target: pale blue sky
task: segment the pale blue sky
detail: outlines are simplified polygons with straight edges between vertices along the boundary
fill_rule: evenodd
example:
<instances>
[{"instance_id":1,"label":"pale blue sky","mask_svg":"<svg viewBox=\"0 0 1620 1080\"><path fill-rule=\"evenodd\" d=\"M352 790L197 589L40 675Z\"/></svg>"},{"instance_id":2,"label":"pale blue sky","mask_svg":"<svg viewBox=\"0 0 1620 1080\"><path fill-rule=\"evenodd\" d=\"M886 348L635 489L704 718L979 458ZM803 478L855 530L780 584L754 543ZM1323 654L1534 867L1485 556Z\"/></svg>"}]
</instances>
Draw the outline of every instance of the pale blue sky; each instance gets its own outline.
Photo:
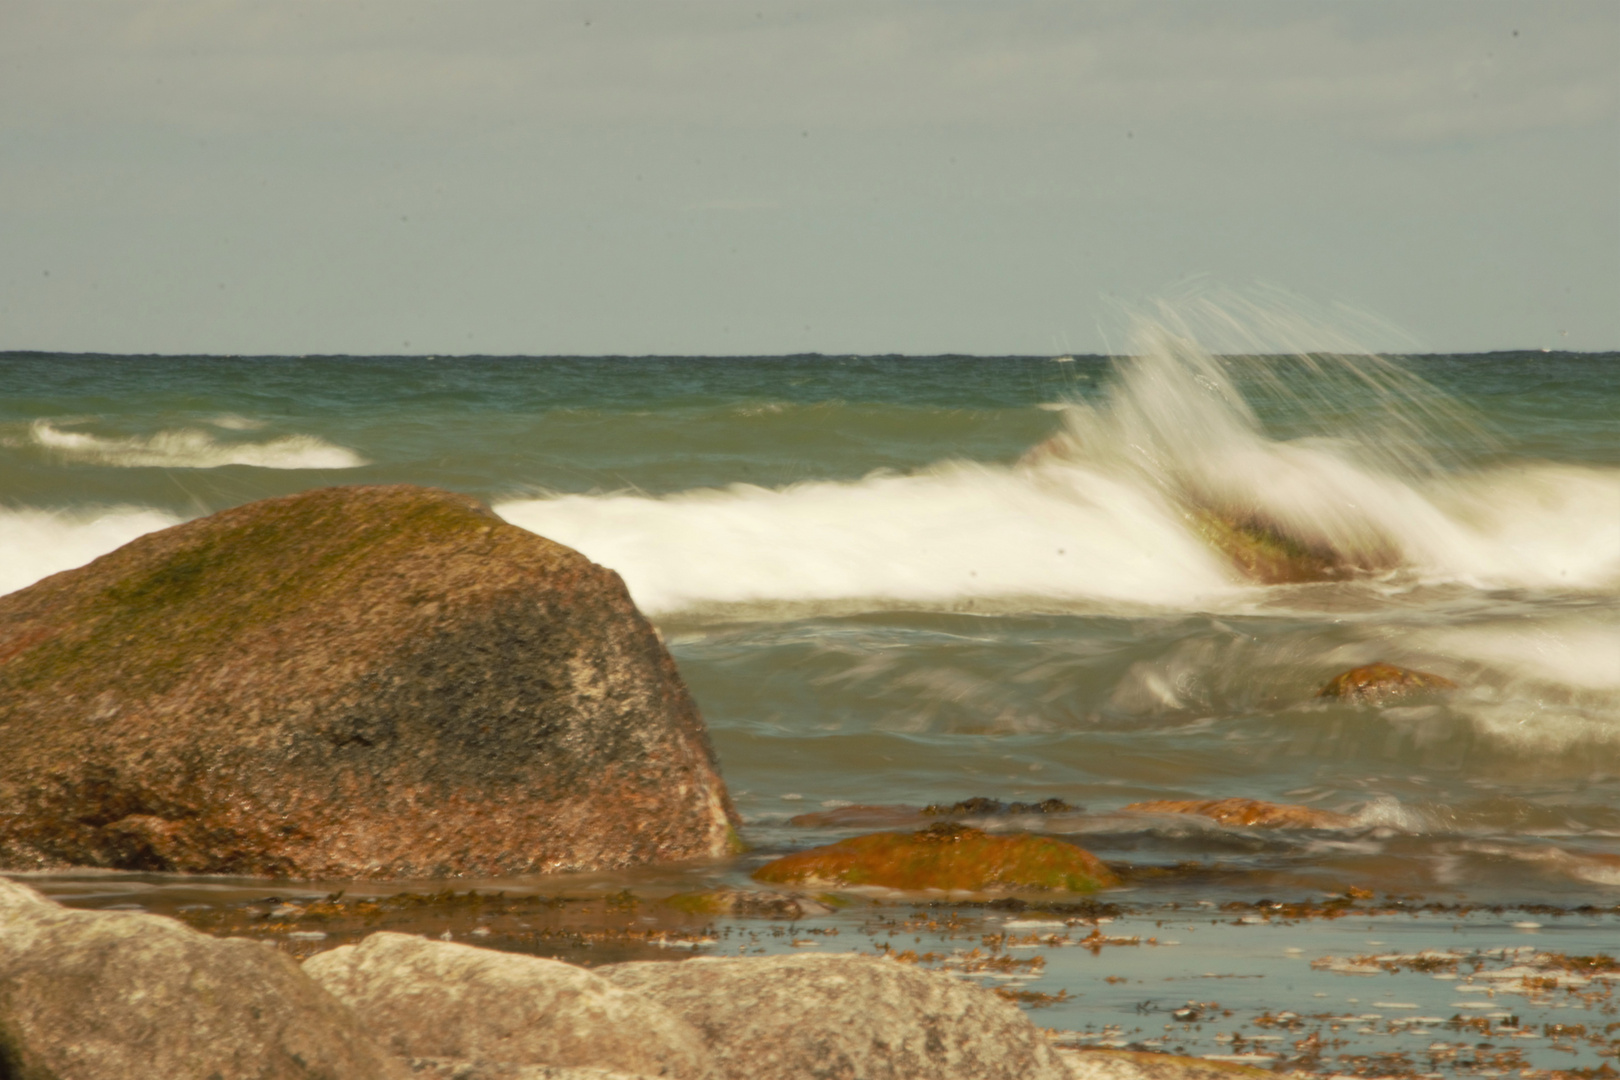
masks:
<instances>
[{"instance_id":1,"label":"pale blue sky","mask_svg":"<svg viewBox=\"0 0 1620 1080\"><path fill-rule=\"evenodd\" d=\"M1237 287L1264 280L1320 304L1349 304L1408 332L1412 349L1620 348L1620 4L1451 2L923 3L438 2L167 3L11 0L0 6L0 348L180 352L778 353L788 351L1050 353L1103 349L1114 297L1138 302L1197 279Z\"/></svg>"}]
</instances>

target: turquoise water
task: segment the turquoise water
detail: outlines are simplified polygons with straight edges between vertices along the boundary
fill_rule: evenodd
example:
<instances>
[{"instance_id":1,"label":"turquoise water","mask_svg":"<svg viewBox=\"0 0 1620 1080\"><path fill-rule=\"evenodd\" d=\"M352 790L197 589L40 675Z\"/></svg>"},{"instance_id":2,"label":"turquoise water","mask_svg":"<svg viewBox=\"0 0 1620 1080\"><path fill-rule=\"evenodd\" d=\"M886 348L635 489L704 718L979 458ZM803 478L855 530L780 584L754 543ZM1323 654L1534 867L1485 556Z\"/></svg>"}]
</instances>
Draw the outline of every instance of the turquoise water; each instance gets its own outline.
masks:
<instances>
[{"instance_id":1,"label":"turquoise water","mask_svg":"<svg viewBox=\"0 0 1620 1080\"><path fill-rule=\"evenodd\" d=\"M618 571L664 634L704 712L757 856L859 830L791 825L794 814L846 805L1061 798L1082 810L1041 819L990 819L990 828L1035 827L1136 865L1207 864L1199 892L1248 896L1359 886L1445 898L1603 900L1620 888L1620 511L1620 355L1518 353L1405 358L1215 357L1174 336L1146 334L1130 359L929 357L582 358L130 357L0 353L0 591L82 563L146 531L254 499L322 485L411 482L477 493L509 520L569 544ZM1200 508L1260 517L1291 536L1374 567L1350 582L1268 587L1246 580L1188 524ZM1121 811L1135 800L1235 795L1304 804L1349 815L1345 829L1272 833ZM1314 693L1335 672L1377 659L1437 672L1462 684L1449 698L1377 708L1320 703Z\"/></svg>"}]
</instances>

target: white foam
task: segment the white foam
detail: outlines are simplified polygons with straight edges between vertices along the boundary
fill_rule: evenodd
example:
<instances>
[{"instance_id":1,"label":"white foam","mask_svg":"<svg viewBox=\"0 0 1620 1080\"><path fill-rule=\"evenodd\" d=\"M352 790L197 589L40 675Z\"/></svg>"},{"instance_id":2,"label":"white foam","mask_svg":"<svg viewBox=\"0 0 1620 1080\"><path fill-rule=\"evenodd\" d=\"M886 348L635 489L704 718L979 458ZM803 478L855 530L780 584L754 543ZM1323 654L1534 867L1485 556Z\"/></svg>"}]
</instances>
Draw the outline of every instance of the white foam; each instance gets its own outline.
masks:
<instances>
[{"instance_id":1,"label":"white foam","mask_svg":"<svg viewBox=\"0 0 1620 1080\"><path fill-rule=\"evenodd\" d=\"M208 432L195 429L164 430L153 435L116 438L63 429L41 419L30 426L29 441L68 462L126 467L211 468L229 465L243 465L275 469L350 469L369 463L352 450L309 435L288 435L262 442L221 442ZM231 428L232 418L220 418L216 425Z\"/></svg>"},{"instance_id":2,"label":"white foam","mask_svg":"<svg viewBox=\"0 0 1620 1080\"><path fill-rule=\"evenodd\" d=\"M78 567L144 534L180 523L181 519L157 510L129 507L116 507L77 513L62 513L33 509L0 509L0 594L12 592L58 572Z\"/></svg>"},{"instance_id":3,"label":"white foam","mask_svg":"<svg viewBox=\"0 0 1620 1080\"><path fill-rule=\"evenodd\" d=\"M496 507L508 520L573 546L623 574L639 604L655 613L714 603L834 601L924 604L1096 601L1194 609L1236 609L1258 596L1194 531L1198 513L1257 521L1308 547L1331 550L1349 564L1395 573L1404 583L1451 582L1482 588L1613 589L1620 585L1620 470L1539 464L1462 474L1441 469L1425 448L1438 431L1454 441L1477 438L1467 414L1392 362L1375 356L1298 353L1288 358L1216 356L1200 346L1185 326L1163 312L1137 329L1133 358L1120 362L1102 403L1072 402L1063 411L1065 429L1011 466L942 465L908 476L885 475L772 489L743 485L657 497L626 493L514 499ZM1313 436L1284 442L1265 431L1247 395L1322 426ZM1234 334L1234 319L1204 312L1222 335Z\"/></svg>"},{"instance_id":4,"label":"white foam","mask_svg":"<svg viewBox=\"0 0 1620 1080\"><path fill-rule=\"evenodd\" d=\"M742 485L657 498L633 494L525 499L499 503L495 509L507 520L580 550L623 576L639 607L656 614L701 604L855 599L937 605L980 599L1100 600L1159 605L1194 604L1239 590L1228 567L1177 523L1175 511L1151 493L1076 464L1020 468L948 465L911 476L875 475L856 482L816 482L775 489Z\"/></svg>"}]
</instances>

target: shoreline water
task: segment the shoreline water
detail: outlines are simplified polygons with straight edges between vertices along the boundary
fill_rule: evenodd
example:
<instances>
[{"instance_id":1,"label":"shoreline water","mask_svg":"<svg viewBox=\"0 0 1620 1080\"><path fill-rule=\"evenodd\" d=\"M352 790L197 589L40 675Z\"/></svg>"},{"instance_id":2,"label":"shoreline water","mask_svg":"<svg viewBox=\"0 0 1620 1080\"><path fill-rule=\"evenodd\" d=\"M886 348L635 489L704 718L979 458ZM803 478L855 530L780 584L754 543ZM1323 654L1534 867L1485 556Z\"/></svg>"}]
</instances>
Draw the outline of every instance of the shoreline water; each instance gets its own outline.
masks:
<instances>
[{"instance_id":1,"label":"shoreline water","mask_svg":"<svg viewBox=\"0 0 1620 1080\"><path fill-rule=\"evenodd\" d=\"M1256 900L1142 899L1136 889L1076 899L1035 894L964 899L845 892L834 909L804 898L808 911L793 919L780 910L747 917L698 914L668 901L724 877L652 869L629 875L566 875L499 882L298 883L102 873L16 876L72 907L166 913L209 933L265 940L301 959L384 929L594 966L634 960L814 953L886 956L979 982L1023 1007L1059 1046L1173 1054L1284 1071L1356 1076L1532 1076L1612 1065L1619 1051L1620 963L1613 956L1620 904L1487 906L1372 895L1366 890Z\"/></svg>"}]
</instances>

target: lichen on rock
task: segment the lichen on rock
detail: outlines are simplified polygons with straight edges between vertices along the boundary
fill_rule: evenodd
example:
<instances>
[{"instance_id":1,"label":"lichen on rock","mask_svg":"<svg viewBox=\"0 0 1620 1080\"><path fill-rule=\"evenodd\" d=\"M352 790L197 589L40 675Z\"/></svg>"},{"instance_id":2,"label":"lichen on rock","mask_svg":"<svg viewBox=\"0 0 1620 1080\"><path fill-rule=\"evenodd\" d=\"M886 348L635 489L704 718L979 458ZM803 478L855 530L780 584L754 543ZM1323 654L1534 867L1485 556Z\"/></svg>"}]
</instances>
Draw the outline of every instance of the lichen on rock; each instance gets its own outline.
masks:
<instances>
[{"instance_id":1,"label":"lichen on rock","mask_svg":"<svg viewBox=\"0 0 1620 1080\"><path fill-rule=\"evenodd\" d=\"M1061 890L1072 892L1091 892L1117 884L1117 878L1099 859L1079 847L1059 840L1026 834L999 835L952 823L941 822L914 833L874 833L784 856L756 870L752 876L761 882L839 886L870 885L905 890L941 889L951 891Z\"/></svg>"}]
</instances>

